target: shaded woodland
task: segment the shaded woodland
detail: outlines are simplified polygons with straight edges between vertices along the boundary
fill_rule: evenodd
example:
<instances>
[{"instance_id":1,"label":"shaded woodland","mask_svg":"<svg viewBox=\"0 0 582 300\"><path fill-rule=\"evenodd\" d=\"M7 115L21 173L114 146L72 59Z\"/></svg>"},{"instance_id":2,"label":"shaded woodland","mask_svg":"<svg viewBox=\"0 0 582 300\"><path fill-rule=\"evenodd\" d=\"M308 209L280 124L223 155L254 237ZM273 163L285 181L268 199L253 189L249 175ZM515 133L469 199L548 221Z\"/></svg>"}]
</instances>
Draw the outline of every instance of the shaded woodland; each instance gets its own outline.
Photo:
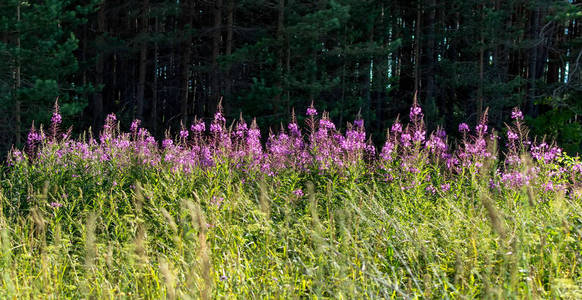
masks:
<instances>
[{"instance_id":1,"label":"shaded woodland","mask_svg":"<svg viewBox=\"0 0 582 300\"><path fill-rule=\"evenodd\" d=\"M582 137L580 117L582 113L582 2L558 0L414 0L410 1L364 0L180 0L174 1L154 0L128 1L106 0L49 0L39 1L3 0L0 4L0 145L4 154L13 144L22 145L33 122L48 122L54 101L58 97L65 124L96 133L108 113L115 113L127 124L136 117L155 136L163 136L168 128L173 135L183 124L188 126L197 118L210 119L221 99L227 118L256 117L261 128L277 128L291 118L294 108L301 121L305 109L312 101L321 110L327 110L334 121L343 125L360 114L377 143L383 142L384 131L399 114L405 116L416 94L426 114L425 120L430 130L442 127L454 133L459 122L475 124L485 109L489 107L489 122L502 131L514 107L521 107L534 134L555 139L569 152L580 152Z\"/></svg>"}]
</instances>

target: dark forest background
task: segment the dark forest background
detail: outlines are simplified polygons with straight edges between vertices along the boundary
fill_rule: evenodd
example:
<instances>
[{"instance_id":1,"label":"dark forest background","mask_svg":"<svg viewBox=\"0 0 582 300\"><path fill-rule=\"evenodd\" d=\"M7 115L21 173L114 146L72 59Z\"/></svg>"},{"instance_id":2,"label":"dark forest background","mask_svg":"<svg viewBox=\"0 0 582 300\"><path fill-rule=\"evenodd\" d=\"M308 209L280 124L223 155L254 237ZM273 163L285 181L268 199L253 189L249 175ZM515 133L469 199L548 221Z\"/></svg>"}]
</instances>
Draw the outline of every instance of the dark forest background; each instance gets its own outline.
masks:
<instances>
[{"instance_id":1,"label":"dark forest background","mask_svg":"<svg viewBox=\"0 0 582 300\"><path fill-rule=\"evenodd\" d=\"M226 113L231 120L242 114L246 118L256 117L261 128L279 129L279 123L289 121L294 107L300 117L312 100L321 112L324 108L339 125L353 120L359 112L377 142L382 142L385 130L398 114L406 116L416 91L425 112L429 130L441 126L454 133L459 122L474 123L488 106L490 123L501 130L509 119L512 106L519 106L526 115L526 121L535 134L556 139L569 153L580 152L582 139L582 1L552 0L247 0L92 0L46 0L42 1L0 0L0 153L5 153L13 144L23 145L32 122L47 123L55 100L58 95L65 126L73 126L78 131L101 128L106 113L115 112L128 127L131 119L138 118L155 135L162 136L169 127L174 133L182 123L190 124L195 117L210 118L221 99Z\"/></svg>"}]
</instances>

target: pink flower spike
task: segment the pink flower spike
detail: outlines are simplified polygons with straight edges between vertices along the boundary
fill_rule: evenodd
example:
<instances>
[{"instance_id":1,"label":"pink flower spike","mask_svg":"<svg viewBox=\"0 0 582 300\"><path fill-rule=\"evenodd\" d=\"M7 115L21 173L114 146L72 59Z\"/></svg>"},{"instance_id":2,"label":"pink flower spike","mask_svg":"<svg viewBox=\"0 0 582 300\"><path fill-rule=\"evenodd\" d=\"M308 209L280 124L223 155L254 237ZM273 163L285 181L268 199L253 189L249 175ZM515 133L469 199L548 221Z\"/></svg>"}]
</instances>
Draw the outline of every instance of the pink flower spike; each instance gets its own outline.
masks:
<instances>
[{"instance_id":1,"label":"pink flower spike","mask_svg":"<svg viewBox=\"0 0 582 300\"><path fill-rule=\"evenodd\" d=\"M461 132L468 132L470 130L468 125L465 123L460 123L458 127L458 131Z\"/></svg>"},{"instance_id":2,"label":"pink flower spike","mask_svg":"<svg viewBox=\"0 0 582 300\"><path fill-rule=\"evenodd\" d=\"M309 116L314 116L318 114L316 109L312 107L308 107L310 108L307 108L306 115Z\"/></svg>"},{"instance_id":3,"label":"pink flower spike","mask_svg":"<svg viewBox=\"0 0 582 300\"><path fill-rule=\"evenodd\" d=\"M523 115L522 111L520 111L517 107L513 109L511 116L512 119L517 120L523 120Z\"/></svg>"},{"instance_id":4,"label":"pink flower spike","mask_svg":"<svg viewBox=\"0 0 582 300\"><path fill-rule=\"evenodd\" d=\"M410 119L412 120L418 117L421 118L423 117L422 109L417 105L415 105L411 107L410 112Z\"/></svg>"},{"instance_id":5,"label":"pink flower spike","mask_svg":"<svg viewBox=\"0 0 582 300\"><path fill-rule=\"evenodd\" d=\"M507 134L509 140L516 140L520 137L517 134L511 131L508 131Z\"/></svg>"},{"instance_id":6,"label":"pink flower spike","mask_svg":"<svg viewBox=\"0 0 582 300\"><path fill-rule=\"evenodd\" d=\"M136 132L139 127L141 123L141 120L135 119L132 123L130 127L130 131L132 132Z\"/></svg>"}]
</instances>

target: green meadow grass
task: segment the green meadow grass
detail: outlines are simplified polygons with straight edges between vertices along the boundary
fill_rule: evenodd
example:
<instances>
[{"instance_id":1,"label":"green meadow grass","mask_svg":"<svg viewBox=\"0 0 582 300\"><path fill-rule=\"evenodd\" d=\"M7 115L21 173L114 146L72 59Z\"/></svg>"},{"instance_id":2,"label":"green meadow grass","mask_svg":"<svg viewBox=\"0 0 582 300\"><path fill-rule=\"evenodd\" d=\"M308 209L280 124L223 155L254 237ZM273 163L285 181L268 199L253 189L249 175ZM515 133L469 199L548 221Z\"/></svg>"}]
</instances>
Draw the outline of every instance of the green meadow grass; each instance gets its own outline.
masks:
<instances>
[{"instance_id":1,"label":"green meadow grass","mask_svg":"<svg viewBox=\"0 0 582 300\"><path fill-rule=\"evenodd\" d=\"M499 298L582 298L582 200L555 193L539 193L530 188L493 191L488 187L486 178L465 174L452 181L450 191L430 194L421 186L402 190L407 183L405 178L387 182L365 172L343 175L287 172L276 176L244 175L223 165L187 174L134 166L123 170L116 169L113 163L88 163L85 169L58 166L49 160L43 163L21 163L4 170L1 178L0 249L0 299L47 299L80 298L112 299L303 298ZM62 207L51 207L52 202L62 203ZM292 192L303 189L303 197Z\"/></svg>"}]
</instances>

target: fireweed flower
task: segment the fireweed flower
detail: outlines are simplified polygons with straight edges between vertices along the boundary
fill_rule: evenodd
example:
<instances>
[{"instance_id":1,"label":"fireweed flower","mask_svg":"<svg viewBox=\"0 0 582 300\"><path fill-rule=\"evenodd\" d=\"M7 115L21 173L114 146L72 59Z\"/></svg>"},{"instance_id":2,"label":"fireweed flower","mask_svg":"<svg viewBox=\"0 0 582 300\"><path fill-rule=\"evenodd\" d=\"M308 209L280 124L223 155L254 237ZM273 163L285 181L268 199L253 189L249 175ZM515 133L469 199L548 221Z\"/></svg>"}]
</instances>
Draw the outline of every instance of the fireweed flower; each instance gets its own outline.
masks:
<instances>
[{"instance_id":1,"label":"fireweed flower","mask_svg":"<svg viewBox=\"0 0 582 300\"><path fill-rule=\"evenodd\" d=\"M511 118L515 120L523 120L523 114L518 108L514 108L511 115Z\"/></svg>"},{"instance_id":2,"label":"fireweed flower","mask_svg":"<svg viewBox=\"0 0 582 300\"><path fill-rule=\"evenodd\" d=\"M162 141L162 148L167 148L173 146L173 140L167 138Z\"/></svg>"},{"instance_id":3,"label":"fireweed flower","mask_svg":"<svg viewBox=\"0 0 582 300\"><path fill-rule=\"evenodd\" d=\"M438 153L447 151L448 147L445 141L446 135L443 134L439 135L437 131L437 134L431 134L431 135L425 146L430 149L431 153Z\"/></svg>"},{"instance_id":4,"label":"fireweed flower","mask_svg":"<svg viewBox=\"0 0 582 300\"><path fill-rule=\"evenodd\" d=\"M418 118L422 118L423 116L422 109L417 105L413 105L410 110L410 114L409 115L411 120L414 120Z\"/></svg>"},{"instance_id":5,"label":"fireweed flower","mask_svg":"<svg viewBox=\"0 0 582 300\"><path fill-rule=\"evenodd\" d=\"M261 134L260 130L257 126L256 124L256 120L253 120L251 127L248 131L246 141L246 146L250 155L254 156L255 159L258 159L262 153L262 146L260 140Z\"/></svg>"},{"instance_id":6,"label":"fireweed flower","mask_svg":"<svg viewBox=\"0 0 582 300\"><path fill-rule=\"evenodd\" d=\"M211 202L211 204L216 206L219 207L220 207L224 199L225 198L221 197L213 196L210 202Z\"/></svg>"},{"instance_id":7,"label":"fireweed flower","mask_svg":"<svg viewBox=\"0 0 582 300\"><path fill-rule=\"evenodd\" d=\"M429 193L434 194L435 194L437 190L436 189L434 186L430 185L428 186L427 186L425 190Z\"/></svg>"},{"instance_id":8,"label":"fireweed flower","mask_svg":"<svg viewBox=\"0 0 582 300\"><path fill-rule=\"evenodd\" d=\"M200 133L205 131L205 123L202 121L200 121L195 124L191 125L191 131L195 132L196 133Z\"/></svg>"},{"instance_id":9,"label":"fireweed flower","mask_svg":"<svg viewBox=\"0 0 582 300\"><path fill-rule=\"evenodd\" d=\"M502 174L501 179L502 182L506 185L513 188L520 188L525 185L530 183L529 182L532 176L522 174L521 172L513 171L514 172L509 172Z\"/></svg>"},{"instance_id":10,"label":"fireweed flower","mask_svg":"<svg viewBox=\"0 0 582 300\"><path fill-rule=\"evenodd\" d=\"M130 131L135 133L138 129L140 125L141 122L142 121L137 119L133 121L130 127Z\"/></svg>"},{"instance_id":11,"label":"fireweed flower","mask_svg":"<svg viewBox=\"0 0 582 300\"><path fill-rule=\"evenodd\" d=\"M186 129L182 129L180 132L180 137L184 139L188 137L189 135L188 131Z\"/></svg>"},{"instance_id":12,"label":"fireweed flower","mask_svg":"<svg viewBox=\"0 0 582 300\"><path fill-rule=\"evenodd\" d=\"M62 140L50 139L57 147L42 143L44 139L43 131L32 128L28 134L26 156L16 150L12 151L8 164L16 164L20 160L54 157L58 168L56 173L79 174L77 170L87 170L89 166L102 161L108 161L120 168L130 167L135 163L180 172L194 174L197 169L211 168L226 160L237 171L254 176L272 176L287 169L324 174L330 171L342 174L355 163L360 164L373 175L376 170L383 170L379 175L388 180L402 179L409 180L412 174L423 174L425 170L414 163L419 159L425 159L437 167L434 176L447 178L462 173L464 167L478 168L484 165L484 158L493 156L487 146L494 134L487 134L486 117L481 120L474 136L466 135L470 130L466 123L458 124L464 137L460 145L453 151L449 151L445 132L438 129L427 136L422 121L418 118L423 112L414 106L411 115L416 118L411 125L402 124L397 120L391 127L384 144L377 155L365 132L363 120L355 120L352 126L342 134L324 112L321 119L311 118L309 136L303 136L295 119L278 133L271 132L265 145L261 144L261 131L254 125L248 126L243 122L237 123L231 131L226 130L224 115L219 111L211 123L213 137L202 139L202 133L206 128L204 122L196 120L190 129L195 137L192 143L183 143L188 133L183 127L176 139L166 138L158 144L152 135L140 126L138 119L133 121L127 133L117 131L117 118L112 114L107 117L100 139L90 138L86 141ZM510 149L500 164L501 168L491 184L495 189L514 189L530 183L537 189L550 191L564 189L568 191L577 185L582 175L582 164L576 162L569 166L561 161L562 149L546 143L524 143L523 147ZM521 139L519 123L510 127L506 136L512 141ZM426 188L427 193L448 191L451 185L441 184ZM522 161L524 152L534 158L533 165L524 171L522 167L529 166ZM520 120L524 115L514 110L513 120ZM413 143L424 142L424 147L409 148ZM310 113L313 117L317 112L312 105ZM104 171L98 175L105 178L108 174ZM426 176L421 180L431 185ZM300 191L291 191L295 196ZM411 188L408 182L405 189Z\"/></svg>"},{"instance_id":13,"label":"fireweed flower","mask_svg":"<svg viewBox=\"0 0 582 300\"><path fill-rule=\"evenodd\" d=\"M55 111L52 116L51 120L52 124L56 125L61 124L62 120L62 116L60 115L58 111Z\"/></svg>"},{"instance_id":14,"label":"fireweed flower","mask_svg":"<svg viewBox=\"0 0 582 300\"><path fill-rule=\"evenodd\" d=\"M543 185L544 191L548 192L553 191L554 191L555 188L553 183L554 182L551 181L547 182L547 183Z\"/></svg>"},{"instance_id":15,"label":"fireweed flower","mask_svg":"<svg viewBox=\"0 0 582 300\"><path fill-rule=\"evenodd\" d=\"M288 129L291 134L295 136L300 136L301 134L300 130L297 124L295 123L289 123L288 125Z\"/></svg>"},{"instance_id":16,"label":"fireweed flower","mask_svg":"<svg viewBox=\"0 0 582 300\"><path fill-rule=\"evenodd\" d=\"M445 139L446 137L446 131L442 129L438 128L436 132L436 136L442 139Z\"/></svg>"},{"instance_id":17,"label":"fireweed flower","mask_svg":"<svg viewBox=\"0 0 582 300\"><path fill-rule=\"evenodd\" d=\"M309 116L316 116L318 113L316 109L312 106L312 107L307 108L306 115Z\"/></svg>"},{"instance_id":18,"label":"fireweed flower","mask_svg":"<svg viewBox=\"0 0 582 300\"><path fill-rule=\"evenodd\" d=\"M391 131L395 133L401 133L402 131L402 125L398 122L397 122L393 124L391 128Z\"/></svg>"},{"instance_id":19,"label":"fireweed flower","mask_svg":"<svg viewBox=\"0 0 582 300\"><path fill-rule=\"evenodd\" d=\"M380 156L383 160L387 161L391 161L392 159L392 153L394 149L394 144L388 140L384 145L380 154Z\"/></svg>"},{"instance_id":20,"label":"fireweed flower","mask_svg":"<svg viewBox=\"0 0 582 300\"><path fill-rule=\"evenodd\" d=\"M58 202L52 202L51 201L50 206L54 208L59 208L63 206L63 204Z\"/></svg>"},{"instance_id":21,"label":"fireweed flower","mask_svg":"<svg viewBox=\"0 0 582 300\"><path fill-rule=\"evenodd\" d=\"M458 127L458 131L461 132L468 132L470 130L468 125L465 123L460 123Z\"/></svg>"},{"instance_id":22,"label":"fireweed flower","mask_svg":"<svg viewBox=\"0 0 582 300\"><path fill-rule=\"evenodd\" d=\"M420 143L424 142L426 133L424 130L416 130L413 134L412 140L415 142L420 142Z\"/></svg>"},{"instance_id":23,"label":"fireweed flower","mask_svg":"<svg viewBox=\"0 0 582 300\"><path fill-rule=\"evenodd\" d=\"M226 120L222 114L222 112L220 110L215 113L214 119L216 122L220 122L222 123L226 122Z\"/></svg>"},{"instance_id":24,"label":"fireweed flower","mask_svg":"<svg viewBox=\"0 0 582 300\"><path fill-rule=\"evenodd\" d=\"M241 123L237 124L236 130L235 132L235 136L238 138L243 138L247 132L248 131L248 127L246 123L243 120Z\"/></svg>"},{"instance_id":25,"label":"fireweed flower","mask_svg":"<svg viewBox=\"0 0 582 300\"><path fill-rule=\"evenodd\" d=\"M115 123L117 120L117 118L115 114L113 113L109 114L108 114L105 121L106 125L109 124Z\"/></svg>"},{"instance_id":26,"label":"fireweed flower","mask_svg":"<svg viewBox=\"0 0 582 300\"><path fill-rule=\"evenodd\" d=\"M410 134L406 133L403 133L401 136L401 140L400 140L403 146L406 147L410 146L411 144L410 142L412 138Z\"/></svg>"},{"instance_id":27,"label":"fireweed flower","mask_svg":"<svg viewBox=\"0 0 582 300\"><path fill-rule=\"evenodd\" d=\"M303 193L302 189L297 189L292 192L297 196L300 197L304 195L304 191Z\"/></svg>"},{"instance_id":28,"label":"fireweed flower","mask_svg":"<svg viewBox=\"0 0 582 300\"><path fill-rule=\"evenodd\" d=\"M35 143L39 143L38 142L42 141L42 135L39 133L34 131L30 131L28 135L27 142L30 146L31 145Z\"/></svg>"},{"instance_id":29,"label":"fireweed flower","mask_svg":"<svg viewBox=\"0 0 582 300\"><path fill-rule=\"evenodd\" d=\"M518 134L514 133L514 132L510 130L507 132L507 136L509 140L515 140L519 139L519 138Z\"/></svg>"},{"instance_id":30,"label":"fireweed flower","mask_svg":"<svg viewBox=\"0 0 582 300\"><path fill-rule=\"evenodd\" d=\"M441 185L441 190L444 192L448 192L450 189L450 184L446 183Z\"/></svg>"},{"instance_id":31,"label":"fireweed flower","mask_svg":"<svg viewBox=\"0 0 582 300\"><path fill-rule=\"evenodd\" d=\"M218 133L222 132L222 126L220 124L212 123L210 127L210 132L213 133Z\"/></svg>"},{"instance_id":32,"label":"fireweed flower","mask_svg":"<svg viewBox=\"0 0 582 300\"><path fill-rule=\"evenodd\" d=\"M335 124L329 120L327 119L321 119L319 123L320 127L322 127L326 129L333 130L335 129Z\"/></svg>"}]
</instances>

